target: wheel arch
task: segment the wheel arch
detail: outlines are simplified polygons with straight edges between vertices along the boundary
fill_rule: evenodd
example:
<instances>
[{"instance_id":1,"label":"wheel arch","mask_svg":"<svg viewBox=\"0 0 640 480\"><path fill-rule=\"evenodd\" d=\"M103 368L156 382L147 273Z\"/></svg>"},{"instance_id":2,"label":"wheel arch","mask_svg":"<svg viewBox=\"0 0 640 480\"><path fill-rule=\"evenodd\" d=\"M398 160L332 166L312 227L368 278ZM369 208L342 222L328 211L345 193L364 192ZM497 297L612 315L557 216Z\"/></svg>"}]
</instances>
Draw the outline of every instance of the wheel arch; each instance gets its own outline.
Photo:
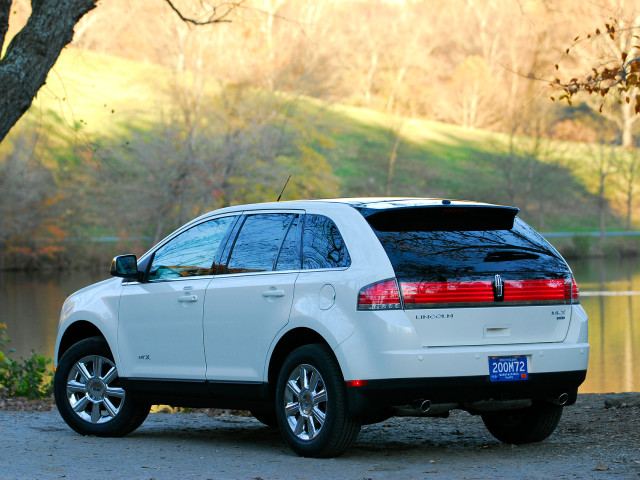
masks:
<instances>
[{"instance_id":1,"label":"wheel arch","mask_svg":"<svg viewBox=\"0 0 640 480\"><path fill-rule=\"evenodd\" d=\"M311 344L321 344L326 345L334 356L335 354L329 343L324 337L314 330L303 327L298 327L289 331L279 339L271 355L268 368L268 385L270 398L275 398L275 391L279 372L285 360L290 353L301 346ZM337 358L336 362L340 365Z\"/></svg>"},{"instance_id":2,"label":"wheel arch","mask_svg":"<svg viewBox=\"0 0 640 480\"><path fill-rule=\"evenodd\" d=\"M96 337L101 337L108 343L105 336L101 330L91 322L84 320L80 320L71 324L64 333L60 341L56 359L56 364L58 363L66 351L72 346L78 342L87 338ZM110 348L113 356L113 349Z\"/></svg>"}]
</instances>

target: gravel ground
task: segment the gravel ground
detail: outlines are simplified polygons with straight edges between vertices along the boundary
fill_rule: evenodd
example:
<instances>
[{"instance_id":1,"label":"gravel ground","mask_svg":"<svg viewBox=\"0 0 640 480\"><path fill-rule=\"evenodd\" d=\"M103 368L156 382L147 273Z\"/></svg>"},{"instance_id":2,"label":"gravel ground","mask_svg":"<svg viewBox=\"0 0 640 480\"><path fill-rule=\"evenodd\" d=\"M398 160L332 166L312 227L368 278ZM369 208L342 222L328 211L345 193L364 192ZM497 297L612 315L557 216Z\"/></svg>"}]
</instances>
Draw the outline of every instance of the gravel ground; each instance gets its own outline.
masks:
<instances>
[{"instance_id":1,"label":"gravel ground","mask_svg":"<svg viewBox=\"0 0 640 480\"><path fill-rule=\"evenodd\" d=\"M605 409L605 394L580 394L577 405L566 408L557 431L543 443L515 447L499 443L486 430L480 418L456 410L448 419L393 418L380 424L363 427L355 445L340 458L323 460L298 458L284 443L277 430L265 427L252 418L240 415L195 413L152 414L138 430L123 439L81 437L66 426L50 403L0 400L0 479L203 479L387 479L391 478L520 479L640 479L640 406L624 406Z\"/></svg>"}]
</instances>

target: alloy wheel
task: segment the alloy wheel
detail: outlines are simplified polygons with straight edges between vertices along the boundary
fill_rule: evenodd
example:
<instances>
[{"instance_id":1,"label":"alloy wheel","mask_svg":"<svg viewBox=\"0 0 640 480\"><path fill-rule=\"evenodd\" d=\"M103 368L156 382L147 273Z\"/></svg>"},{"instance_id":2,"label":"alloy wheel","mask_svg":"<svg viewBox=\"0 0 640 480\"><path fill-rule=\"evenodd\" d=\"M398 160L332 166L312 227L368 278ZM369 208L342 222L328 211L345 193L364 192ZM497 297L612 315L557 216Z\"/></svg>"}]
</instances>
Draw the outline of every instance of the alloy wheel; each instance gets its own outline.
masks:
<instances>
[{"instance_id":1,"label":"alloy wheel","mask_svg":"<svg viewBox=\"0 0 640 480\"><path fill-rule=\"evenodd\" d=\"M75 363L71 369L67 378L66 390L68 402L75 414L83 420L94 424L105 423L114 419L120 411L124 403L125 397L125 390L117 385L119 377L115 364L109 359L99 355L90 355L82 358Z\"/></svg>"},{"instance_id":2,"label":"alloy wheel","mask_svg":"<svg viewBox=\"0 0 640 480\"><path fill-rule=\"evenodd\" d=\"M325 424L327 405L327 393L324 381L319 371L311 365L303 364L293 369L287 381L284 395L285 411L288 426L297 438L306 441L313 440L322 430Z\"/></svg>"}]
</instances>

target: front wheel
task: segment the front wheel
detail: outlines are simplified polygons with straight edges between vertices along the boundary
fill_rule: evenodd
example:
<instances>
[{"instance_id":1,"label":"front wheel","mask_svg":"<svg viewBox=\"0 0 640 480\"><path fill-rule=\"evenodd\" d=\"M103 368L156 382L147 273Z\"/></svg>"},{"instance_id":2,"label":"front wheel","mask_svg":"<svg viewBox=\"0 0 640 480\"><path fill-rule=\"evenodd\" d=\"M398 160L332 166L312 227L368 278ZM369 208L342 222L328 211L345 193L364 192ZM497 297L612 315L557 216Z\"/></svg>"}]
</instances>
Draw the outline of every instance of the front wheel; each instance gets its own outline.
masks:
<instances>
[{"instance_id":1,"label":"front wheel","mask_svg":"<svg viewBox=\"0 0 640 480\"><path fill-rule=\"evenodd\" d=\"M80 341L72 346L64 355L59 364L54 377L54 395L57 407L62 417L71 428L82 435L109 436L124 436L139 427L148 415L150 408L150 404L137 401L131 393L127 393L120 383L118 371L106 341L98 336Z\"/></svg>"},{"instance_id":2,"label":"front wheel","mask_svg":"<svg viewBox=\"0 0 640 480\"><path fill-rule=\"evenodd\" d=\"M343 454L354 441L360 429L360 423L357 417L353 416L348 409L345 385L340 369L330 349L326 345L314 344L303 346L293 351L285 361L279 375L276 392L276 414L282 435L293 450L301 456L310 457L334 457Z\"/></svg>"},{"instance_id":3,"label":"front wheel","mask_svg":"<svg viewBox=\"0 0 640 480\"><path fill-rule=\"evenodd\" d=\"M483 414L482 419L490 433L501 442L512 444L524 444L542 441L551 435L557 426L562 414L563 407L556 405L546 403L534 405L525 409L519 410L494 412Z\"/></svg>"}]
</instances>

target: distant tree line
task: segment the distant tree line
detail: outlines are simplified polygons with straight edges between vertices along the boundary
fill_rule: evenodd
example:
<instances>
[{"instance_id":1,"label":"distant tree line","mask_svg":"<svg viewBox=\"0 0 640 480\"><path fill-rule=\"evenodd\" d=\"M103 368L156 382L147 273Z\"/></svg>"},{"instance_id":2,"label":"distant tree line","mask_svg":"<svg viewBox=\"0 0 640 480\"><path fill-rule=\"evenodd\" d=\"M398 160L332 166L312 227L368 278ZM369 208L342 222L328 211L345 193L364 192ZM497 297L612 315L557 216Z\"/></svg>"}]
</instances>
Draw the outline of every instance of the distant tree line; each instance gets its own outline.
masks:
<instances>
[{"instance_id":1,"label":"distant tree line","mask_svg":"<svg viewBox=\"0 0 640 480\"><path fill-rule=\"evenodd\" d=\"M0 139L29 106L59 52L74 38L72 46L159 65L170 71L169 105L143 107L161 110L160 122L127 125L121 137L85 138L52 134L32 118L24 118L4 140L0 160L0 265L21 256L31 262L62 258L70 239L106 232L118 225L120 236L159 238L194 215L226 204L275 198L288 174L295 174L287 190L290 198L350 194L337 181L329 165L333 132L315 124L300 99L311 98L384 112L389 120L386 178L375 193L395 195L394 179L410 146L403 133L411 118L424 118L453 124L469 130L487 129L502 133L502 139L474 160L478 173L489 163L498 173L487 186L470 183L467 196L518 205L543 228L551 223L566 189L591 192L603 232L614 211L625 219L625 228L633 228L638 189L637 118L636 48L640 16L622 3L612 0L582 2L580 10L564 1L444 0L394 2L259 0L239 2L84 0L0 0L0 44L8 45L0 61ZM590 80L580 75L599 63L601 55L622 61L622 71L613 64L592 74L600 79L624 77L628 80L587 94ZM29 82L14 74L17 57L32 50L47 57L29 56ZM58 133L68 128L53 112L42 112L51 126L60 123ZM50 39L56 29L40 28L53 18L60 38ZM30 87L19 97L7 94L22 85ZM567 151L557 151L555 140L569 141ZM577 185L571 171L587 179L585 185ZM193 23L232 22L202 27ZM565 91L553 92L549 85L550 81Z\"/></svg>"}]
</instances>

